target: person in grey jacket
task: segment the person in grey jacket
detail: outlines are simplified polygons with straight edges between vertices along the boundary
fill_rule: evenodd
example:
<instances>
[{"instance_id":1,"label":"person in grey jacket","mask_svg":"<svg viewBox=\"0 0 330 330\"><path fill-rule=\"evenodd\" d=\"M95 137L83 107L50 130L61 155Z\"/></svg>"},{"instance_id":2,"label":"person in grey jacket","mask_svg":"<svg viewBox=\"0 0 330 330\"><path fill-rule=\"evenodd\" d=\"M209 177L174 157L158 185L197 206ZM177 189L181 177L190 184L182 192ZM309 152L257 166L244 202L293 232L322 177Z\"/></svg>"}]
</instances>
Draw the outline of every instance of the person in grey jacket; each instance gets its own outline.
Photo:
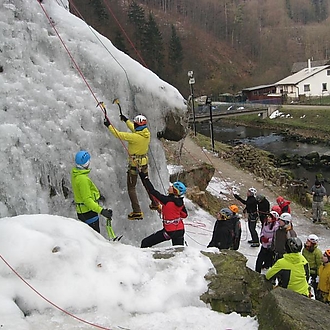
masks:
<instances>
[{"instance_id":1,"label":"person in grey jacket","mask_svg":"<svg viewBox=\"0 0 330 330\"><path fill-rule=\"evenodd\" d=\"M313 198L312 205L312 211L313 223L320 222L321 222L322 215L324 207L323 197L326 195L326 190L324 186L322 185L320 181L316 180L314 185L313 185L311 189L311 193Z\"/></svg>"}]
</instances>

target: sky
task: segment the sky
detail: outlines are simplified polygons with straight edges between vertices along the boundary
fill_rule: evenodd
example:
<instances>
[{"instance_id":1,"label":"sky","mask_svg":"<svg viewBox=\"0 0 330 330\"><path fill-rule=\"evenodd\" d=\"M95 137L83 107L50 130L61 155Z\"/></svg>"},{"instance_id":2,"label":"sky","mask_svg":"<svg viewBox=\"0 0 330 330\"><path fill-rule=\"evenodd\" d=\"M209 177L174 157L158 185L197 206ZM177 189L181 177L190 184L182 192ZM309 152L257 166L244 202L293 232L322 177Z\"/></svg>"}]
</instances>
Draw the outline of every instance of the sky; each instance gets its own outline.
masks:
<instances>
[{"instance_id":1,"label":"sky","mask_svg":"<svg viewBox=\"0 0 330 330\"><path fill-rule=\"evenodd\" d=\"M179 91L114 47L110 41L103 37L85 23L68 12L66 0L44 0L41 6L38 1L18 0L0 0L0 64L2 68L0 75L0 279L0 328L6 330L58 329L62 330L98 328L144 330L257 329L259 325L254 318L241 316L235 313L226 315L212 311L209 306L200 301L199 296L207 290L206 274L214 269L208 258L201 254L200 250L217 251L205 248L210 241L215 218L185 199L189 217L185 222L187 247L170 259L153 259L154 251L173 250L169 241L150 249L140 249L140 243L143 238L162 227L160 217L148 209L149 200L140 183L137 188L145 216L143 221L127 221L127 214L131 211L126 189L126 168L127 155L122 144L111 135L103 125L103 114L96 103L104 101L109 118L116 128L127 131L125 125L120 122L118 107L111 102L118 97L124 113L131 118L140 112L146 115L151 133L149 177L157 189L165 193L169 183L169 173L179 170L166 162L164 151L155 134L164 128L166 114L173 112L180 116L186 116L186 103ZM104 207L113 209L113 227L117 235L124 234L121 242L110 242L107 237L104 218L101 219L101 235L77 220L70 185L70 172L74 164L74 154L83 148L91 153L91 177L105 198ZM239 183L213 178L208 188L223 199L236 187L240 191ZM253 269L258 250L249 247L246 223L242 220L243 235L240 250L248 259L248 266ZM300 229L303 237L309 234L301 219ZM325 247L330 241L322 235L320 246Z\"/></svg>"}]
</instances>

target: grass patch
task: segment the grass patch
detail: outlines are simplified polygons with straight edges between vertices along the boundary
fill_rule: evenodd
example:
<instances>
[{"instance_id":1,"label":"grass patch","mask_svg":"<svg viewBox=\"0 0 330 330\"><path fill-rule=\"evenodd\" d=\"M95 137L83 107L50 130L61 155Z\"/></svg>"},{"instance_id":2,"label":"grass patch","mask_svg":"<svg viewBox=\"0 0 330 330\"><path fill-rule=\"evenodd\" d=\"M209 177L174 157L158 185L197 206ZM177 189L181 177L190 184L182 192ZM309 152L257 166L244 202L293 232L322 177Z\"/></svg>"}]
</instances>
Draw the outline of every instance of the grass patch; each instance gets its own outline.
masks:
<instances>
[{"instance_id":1,"label":"grass patch","mask_svg":"<svg viewBox=\"0 0 330 330\"><path fill-rule=\"evenodd\" d=\"M322 109L322 107L309 107L307 106L299 108L292 109L284 106L280 111L283 115L282 117L278 117L273 119L268 118L262 119L256 115L246 115L231 117L224 119L229 122L234 122L238 124L243 124L251 126L263 127L267 127L278 130L300 129L309 131L314 130L318 132L323 132L330 135L330 108Z\"/></svg>"}]
</instances>

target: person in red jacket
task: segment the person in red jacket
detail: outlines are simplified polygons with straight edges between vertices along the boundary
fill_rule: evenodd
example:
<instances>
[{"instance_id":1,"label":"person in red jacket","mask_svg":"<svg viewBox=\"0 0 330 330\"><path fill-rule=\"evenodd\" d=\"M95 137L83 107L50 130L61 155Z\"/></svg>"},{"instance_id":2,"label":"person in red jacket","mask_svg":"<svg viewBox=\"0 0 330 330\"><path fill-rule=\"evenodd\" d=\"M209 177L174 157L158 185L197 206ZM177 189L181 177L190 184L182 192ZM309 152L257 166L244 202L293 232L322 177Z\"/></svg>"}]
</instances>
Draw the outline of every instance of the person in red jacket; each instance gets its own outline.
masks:
<instances>
[{"instance_id":1,"label":"person in red jacket","mask_svg":"<svg viewBox=\"0 0 330 330\"><path fill-rule=\"evenodd\" d=\"M152 195L162 206L161 211L163 222L163 229L160 230L143 239L141 243L141 248L147 248L168 240L172 240L172 245L184 245L184 235L185 231L184 227L183 218L187 218L188 214L183 201L183 196L186 192L186 187L182 182L178 181L174 182L168 189L168 195L161 194L160 192L155 189L145 173L139 171L139 175L143 183L148 190L148 193Z\"/></svg>"},{"instance_id":2,"label":"person in red jacket","mask_svg":"<svg viewBox=\"0 0 330 330\"><path fill-rule=\"evenodd\" d=\"M290 204L291 202L287 200L285 200L282 196L278 196L276 200L277 203L281 209L281 213L287 213L291 214Z\"/></svg>"}]
</instances>

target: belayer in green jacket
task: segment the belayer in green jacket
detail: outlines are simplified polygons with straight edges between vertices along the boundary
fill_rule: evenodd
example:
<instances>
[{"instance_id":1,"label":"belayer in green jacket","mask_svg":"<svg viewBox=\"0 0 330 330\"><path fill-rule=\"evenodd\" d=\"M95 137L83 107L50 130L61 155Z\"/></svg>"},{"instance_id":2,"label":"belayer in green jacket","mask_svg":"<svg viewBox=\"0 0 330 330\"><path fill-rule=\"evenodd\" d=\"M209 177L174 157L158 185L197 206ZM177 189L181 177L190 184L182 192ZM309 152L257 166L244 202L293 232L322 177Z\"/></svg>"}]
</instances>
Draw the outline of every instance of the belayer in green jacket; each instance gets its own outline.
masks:
<instances>
[{"instance_id":1,"label":"belayer in green jacket","mask_svg":"<svg viewBox=\"0 0 330 330\"><path fill-rule=\"evenodd\" d=\"M86 151L80 151L75 155L75 160L76 166L72 168L71 175L71 181L74 197L78 219L86 223L96 231L100 234L99 219L99 214L100 214L107 218L111 219L112 215L112 210L103 208L97 203L100 198L100 193L99 191L88 175L91 170L89 169L90 161L90 154Z\"/></svg>"},{"instance_id":2,"label":"belayer in green jacket","mask_svg":"<svg viewBox=\"0 0 330 330\"><path fill-rule=\"evenodd\" d=\"M310 275L309 272L309 266L307 260L299 253L302 249L302 244L301 240L297 237L291 237L286 240L285 246L286 252L281 259L277 260L273 266L268 270L265 276L267 280L272 280L277 278L279 282L278 285L306 296L309 297L309 289L308 280Z\"/></svg>"}]
</instances>

